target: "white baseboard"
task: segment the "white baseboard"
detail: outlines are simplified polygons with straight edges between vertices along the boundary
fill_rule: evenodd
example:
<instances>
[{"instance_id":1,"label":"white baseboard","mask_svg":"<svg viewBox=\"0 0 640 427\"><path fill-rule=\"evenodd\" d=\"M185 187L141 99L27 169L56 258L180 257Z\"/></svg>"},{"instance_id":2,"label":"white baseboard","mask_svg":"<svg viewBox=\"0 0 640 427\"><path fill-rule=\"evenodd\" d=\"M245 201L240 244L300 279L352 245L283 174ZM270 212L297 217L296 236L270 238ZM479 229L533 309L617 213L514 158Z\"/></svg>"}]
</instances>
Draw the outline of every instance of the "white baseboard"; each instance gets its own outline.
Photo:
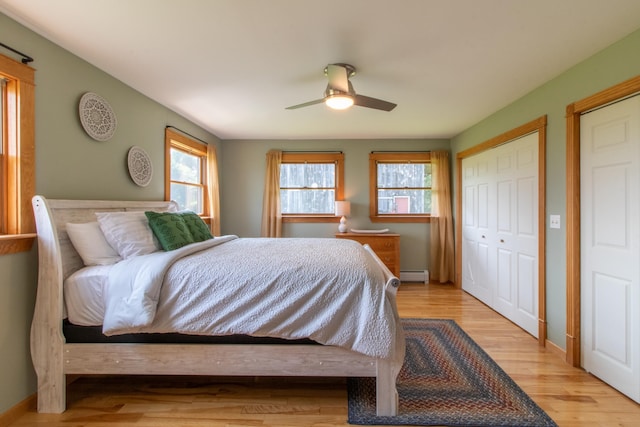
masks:
<instances>
[{"instance_id":1,"label":"white baseboard","mask_svg":"<svg viewBox=\"0 0 640 427\"><path fill-rule=\"evenodd\" d=\"M414 271L401 271L399 278L401 282L414 282L425 283L425 284L429 283L429 274L428 270L418 270Z\"/></svg>"}]
</instances>

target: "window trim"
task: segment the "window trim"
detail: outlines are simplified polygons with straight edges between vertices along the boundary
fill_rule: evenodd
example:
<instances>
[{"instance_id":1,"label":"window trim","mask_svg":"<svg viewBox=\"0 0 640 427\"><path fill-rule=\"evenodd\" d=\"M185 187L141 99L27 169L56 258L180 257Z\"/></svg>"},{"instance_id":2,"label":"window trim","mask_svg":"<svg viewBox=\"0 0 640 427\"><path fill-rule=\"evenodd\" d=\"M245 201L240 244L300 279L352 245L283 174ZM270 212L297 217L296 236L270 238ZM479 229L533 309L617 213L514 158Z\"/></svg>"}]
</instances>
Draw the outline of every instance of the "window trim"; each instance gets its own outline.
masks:
<instances>
[{"instance_id":1,"label":"window trim","mask_svg":"<svg viewBox=\"0 0 640 427\"><path fill-rule=\"evenodd\" d=\"M336 167L335 172L335 200L344 200L344 154L341 152L282 152L281 164L302 163L335 163ZM282 213L282 223L337 223L341 219L333 214L288 214Z\"/></svg>"},{"instance_id":2,"label":"window trim","mask_svg":"<svg viewBox=\"0 0 640 427\"><path fill-rule=\"evenodd\" d=\"M431 163L431 159L430 152L371 152L369 155L369 171L370 193L369 201L370 213L370 221L376 223L426 223L431 221L431 214L406 214L402 215L394 214L378 214L378 204L377 163L399 163L408 162Z\"/></svg>"},{"instance_id":3,"label":"window trim","mask_svg":"<svg viewBox=\"0 0 640 427\"><path fill-rule=\"evenodd\" d=\"M201 183L203 194L203 212L199 214L208 225L211 219L207 173L208 175L208 154L209 146L170 129L166 127L165 132L165 200L169 201L171 197L171 149L174 148L202 158L201 167Z\"/></svg>"},{"instance_id":4,"label":"window trim","mask_svg":"<svg viewBox=\"0 0 640 427\"><path fill-rule=\"evenodd\" d=\"M0 170L3 175L1 180L0 196L3 209L0 221L0 255L29 251L35 239L35 221L31 204L35 189L35 69L3 55L0 55L0 76L6 79L7 103L4 109L7 119L3 127L3 155L0 159L3 163Z\"/></svg>"}]
</instances>

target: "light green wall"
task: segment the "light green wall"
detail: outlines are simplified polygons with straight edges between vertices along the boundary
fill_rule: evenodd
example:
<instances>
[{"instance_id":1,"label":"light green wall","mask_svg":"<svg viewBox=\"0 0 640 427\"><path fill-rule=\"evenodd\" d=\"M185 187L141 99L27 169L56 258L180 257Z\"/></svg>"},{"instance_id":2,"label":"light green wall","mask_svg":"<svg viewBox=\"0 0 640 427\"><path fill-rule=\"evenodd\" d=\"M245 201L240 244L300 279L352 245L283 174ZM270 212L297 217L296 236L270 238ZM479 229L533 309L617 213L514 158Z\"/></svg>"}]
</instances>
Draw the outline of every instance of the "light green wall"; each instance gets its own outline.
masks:
<instances>
[{"instance_id":1,"label":"light green wall","mask_svg":"<svg viewBox=\"0 0 640 427\"><path fill-rule=\"evenodd\" d=\"M173 125L220 148L220 142L217 138L94 67L22 26L0 13L0 41L35 58L31 66L36 69L36 192L50 198L137 199L162 199L164 195L164 129L166 125ZM35 392L36 383L30 357L29 333L34 303L37 278L37 250L34 245L32 252L0 256L0 369L0 414ZM78 116L78 102L82 94L89 91L98 93L109 101L117 116L117 131L109 142L96 142L83 132ZM149 153L155 169L151 183L145 188L138 187L129 178L126 167L126 153L133 144L142 147ZM20 60L8 51L1 50L2 54Z\"/></svg>"},{"instance_id":2,"label":"light green wall","mask_svg":"<svg viewBox=\"0 0 640 427\"><path fill-rule=\"evenodd\" d=\"M96 68L37 36L32 47L20 38L19 47L37 59L33 65L36 69L36 137L37 191L50 198L151 199L164 198L164 131L166 125L172 125L206 141L219 145L219 140L173 112L158 104ZM84 132L78 117L78 101L85 92L95 92L108 100L117 117L117 130L109 141L99 142L92 139ZM153 179L147 187L138 187L130 178L127 171L127 151L133 145L141 147L149 154L153 165Z\"/></svg>"},{"instance_id":3,"label":"light green wall","mask_svg":"<svg viewBox=\"0 0 640 427\"><path fill-rule=\"evenodd\" d=\"M0 256L0 408L0 414L33 393L36 387L36 380L31 361L29 342L29 333L35 298L35 286L37 275L36 251L35 247L31 252Z\"/></svg>"},{"instance_id":4,"label":"light green wall","mask_svg":"<svg viewBox=\"0 0 640 427\"><path fill-rule=\"evenodd\" d=\"M566 221L566 141L565 110L567 105L640 74L640 29L632 34L548 82L512 104L478 123L452 139L451 146L453 155L459 152L546 114L548 119L546 164L547 168L547 210L546 215L547 223L550 214L559 214L561 218L561 229L551 229L546 225L546 270L548 336L550 340L561 348L565 348L566 316L566 232L564 225Z\"/></svg>"},{"instance_id":5,"label":"light green wall","mask_svg":"<svg viewBox=\"0 0 640 427\"><path fill-rule=\"evenodd\" d=\"M234 234L244 237L260 236L262 197L267 151L271 149L280 149L284 151L343 151L345 159L345 199L350 201L352 211L348 221L348 228L378 229L388 228L393 232L401 234L401 270L427 270L429 224L370 223L369 218L369 161L368 156L371 151L404 151L449 150L449 140L362 140L306 140L302 141L284 140L245 141L237 140L224 142L224 169L222 175L221 210L223 233ZM283 236L308 237L332 237L337 230L337 223L318 223L314 224L284 223L283 228Z\"/></svg>"}]
</instances>

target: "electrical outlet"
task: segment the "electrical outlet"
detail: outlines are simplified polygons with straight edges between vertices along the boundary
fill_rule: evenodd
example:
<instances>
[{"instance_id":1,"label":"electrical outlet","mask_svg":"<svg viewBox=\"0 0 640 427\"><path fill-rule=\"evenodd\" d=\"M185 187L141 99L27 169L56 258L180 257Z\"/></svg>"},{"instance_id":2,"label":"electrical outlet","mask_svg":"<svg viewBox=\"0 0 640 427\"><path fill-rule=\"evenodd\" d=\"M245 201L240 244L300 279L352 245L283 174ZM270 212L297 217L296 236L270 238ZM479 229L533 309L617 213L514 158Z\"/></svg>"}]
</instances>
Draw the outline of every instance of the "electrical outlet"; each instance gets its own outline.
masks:
<instances>
[{"instance_id":1,"label":"electrical outlet","mask_svg":"<svg viewBox=\"0 0 640 427\"><path fill-rule=\"evenodd\" d=\"M561 228L561 224L560 215L550 215L549 226L550 228L559 229Z\"/></svg>"}]
</instances>

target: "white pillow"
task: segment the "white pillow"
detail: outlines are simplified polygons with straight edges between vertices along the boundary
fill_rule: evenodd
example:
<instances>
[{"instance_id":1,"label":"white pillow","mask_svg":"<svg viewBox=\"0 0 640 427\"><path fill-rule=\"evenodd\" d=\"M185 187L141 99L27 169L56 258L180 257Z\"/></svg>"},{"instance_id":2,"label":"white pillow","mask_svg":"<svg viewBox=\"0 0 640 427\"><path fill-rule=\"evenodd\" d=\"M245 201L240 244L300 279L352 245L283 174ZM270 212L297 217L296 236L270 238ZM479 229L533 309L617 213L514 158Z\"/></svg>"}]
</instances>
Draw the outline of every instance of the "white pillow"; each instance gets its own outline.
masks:
<instances>
[{"instance_id":1,"label":"white pillow","mask_svg":"<svg viewBox=\"0 0 640 427\"><path fill-rule=\"evenodd\" d=\"M122 259L115 250L107 241L97 222L91 222L87 223L67 223L66 226L67 233L74 247L79 254L86 266L104 265L108 265L116 263Z\"/></svg>"},{"instance_id":2,"label":"white pillow","mask_svg":"<svg viewBox=\"0 0 640 427\"><path fill-rule=\"evenodd\" d=\"M109 279L109 273L114 266L93 266L80 269L69 276L64 282L64 298L66 311L68 320L75 325L86 326L97 326L102 325L104 318L104 300Z\"/></svg>"},{"instance_id":3,"label":"white pillow","mask_svg":"<svg viewBox=\"0 0 640 427\"><path fill-rule=\"evenodd\" d=\"M148 223L148 221L143 211L135 211L131 212L108 212L96 213L99 225L107 241L118 253L123 259L148 254L161 250L160 244L154 235Z\"/></svg>"}]
</instances>

